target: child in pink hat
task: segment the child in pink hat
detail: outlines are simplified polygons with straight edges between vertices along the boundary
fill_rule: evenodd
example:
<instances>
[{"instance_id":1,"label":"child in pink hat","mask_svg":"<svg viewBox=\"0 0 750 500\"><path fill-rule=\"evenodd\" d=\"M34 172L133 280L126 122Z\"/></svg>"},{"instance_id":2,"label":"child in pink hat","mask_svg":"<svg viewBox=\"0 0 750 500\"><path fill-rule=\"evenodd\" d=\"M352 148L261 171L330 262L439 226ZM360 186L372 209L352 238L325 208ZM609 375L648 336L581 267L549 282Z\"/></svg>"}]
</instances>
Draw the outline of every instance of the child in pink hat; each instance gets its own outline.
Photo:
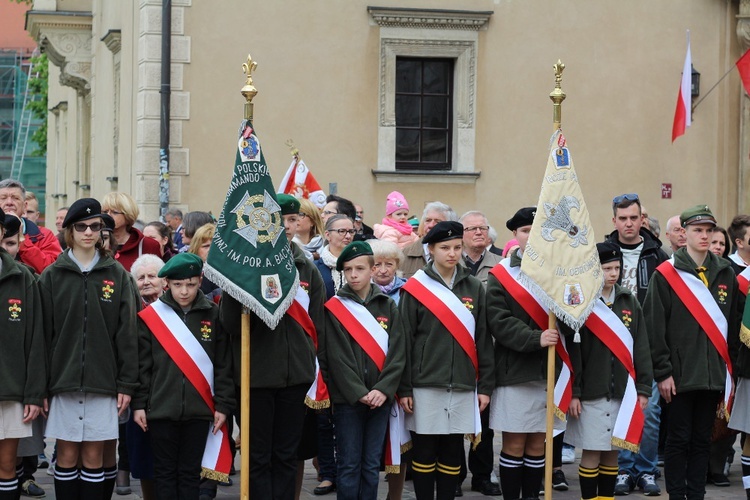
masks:
<instances>
[{"instance_id":1,"label":"child in pink hat","mask_svg":"<svg viewBox=\"0 0 750 500\"><path fill-rule=\"evenodd\" d=\"M413 231L412 227L407 221L409 210L408 204L404 196L399 191L393 191L387 196L386 205L386 215L382 220L382 224L374 224L373 228L375 238L382 240L391 241L395 243L402 249L406 246L420 239Z\"/></svg>"}]
</instances>

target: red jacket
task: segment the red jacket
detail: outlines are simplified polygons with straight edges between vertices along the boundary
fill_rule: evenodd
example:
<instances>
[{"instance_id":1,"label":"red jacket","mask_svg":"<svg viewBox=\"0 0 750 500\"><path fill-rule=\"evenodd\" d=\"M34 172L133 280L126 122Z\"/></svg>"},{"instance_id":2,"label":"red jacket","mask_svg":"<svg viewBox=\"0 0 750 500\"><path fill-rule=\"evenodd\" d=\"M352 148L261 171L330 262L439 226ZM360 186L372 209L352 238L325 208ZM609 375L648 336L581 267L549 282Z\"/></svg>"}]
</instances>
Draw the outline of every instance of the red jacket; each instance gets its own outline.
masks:
<instances>
[{"instance_id":1,"label":"red jacket","mask_svg":"<svg viewBox=\"0 0 750 500\"><path fill-rule=\"evenodd\" d=\"M126 243L119 249L115 253L114 258L124 267L126 271L130 272L131 266L140 255L145 254L153 254L161 258L161 249L159 244L155 239L146 237L137 229L133 227L130 230L130 237Z\"/></svg>"},{"instance_id":2,"label":"red jacket","mask_svg":"<svg viewBox=\"0 0 750 500\"><path fill-rule=\"evenodd\" d=\"M19 247L18 258L21 262L30 266L40 275L44 269L55 262L62 250L57 238L54 233L48 229L37 225L25 218L23 218L26 230L23 241Z\"/></svg>"}]
</instances>

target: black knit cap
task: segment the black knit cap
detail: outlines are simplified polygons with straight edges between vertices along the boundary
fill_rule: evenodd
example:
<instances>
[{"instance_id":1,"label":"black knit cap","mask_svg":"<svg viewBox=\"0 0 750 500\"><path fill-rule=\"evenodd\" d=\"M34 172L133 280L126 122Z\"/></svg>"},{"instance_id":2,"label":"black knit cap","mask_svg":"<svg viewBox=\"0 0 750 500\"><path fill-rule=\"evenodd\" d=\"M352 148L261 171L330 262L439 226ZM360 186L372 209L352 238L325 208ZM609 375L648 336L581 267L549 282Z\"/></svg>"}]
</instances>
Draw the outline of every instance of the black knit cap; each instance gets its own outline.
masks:
<instances>
[{"instance_id":1,"label":"black knit cap","mask_svg":"<svg viewBox=\"0 0 750 500\"><path fill-rule=\"evenodd\" d=\"M432 244L455 239L462 239L464 230L463 226L461 223L454 221L441 221L432 228L423 238L422 242L426 244Z\"/></svg>"},{"instance_id":2,"label":"black knit cap","mask_svg":"<svg viewBox=\"0 0 750 500\"><path fill-rule=\"evenodd\" d=\"M75 223L98 217L102 217L100 202L93 198L81 198L83 199L76 200L70 207L63 221L62 227L65 228Z\"/></svg>"},{"instance_id":3,"label":"black knit cap","mask_svg":"<svg viewBox=\"0 0 750 500\"><path fill-rule=\"evenodd\" d=\"M506 222L506 227L511 231L517 230L518 228L534 224L533 223L534 217L535 217L537 208L535 207L526 207L520 209L515 213L513 217Z\"/></svg>"}]
</instances>

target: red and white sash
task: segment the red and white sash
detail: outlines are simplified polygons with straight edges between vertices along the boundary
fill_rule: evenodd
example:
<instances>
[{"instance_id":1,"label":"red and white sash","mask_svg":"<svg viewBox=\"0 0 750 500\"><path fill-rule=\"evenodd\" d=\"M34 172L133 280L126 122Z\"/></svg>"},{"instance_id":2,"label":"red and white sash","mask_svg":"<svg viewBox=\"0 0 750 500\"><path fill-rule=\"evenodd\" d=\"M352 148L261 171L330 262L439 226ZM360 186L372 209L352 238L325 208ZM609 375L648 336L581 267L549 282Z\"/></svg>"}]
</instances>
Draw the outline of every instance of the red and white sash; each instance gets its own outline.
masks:
<instances>
[{"instance_id":1,"label":"red and white sash","mask_svg":"<svg viewBox=\"0 0 750 500\"><path fill-rule=\"evenodd\" d=\"M490 273L497 278L500 283L531 318L539 329L546 330L549 326L549 309L544 305L522 284L517 280L520 273L520 267L510 267L510 258L506 258L491 269ZM573 372L572 363L567 350L565 337L560 334L560 341L555 346L556 353L563 363L560 374L556 383L554 393L555 414L561 420L565 421L567 412L572 398L572 382Z\"/></svg>"},{"instance_id":2,"label":"red and white sash","mask_svg":"<svg viewBox=\"0 0 750 500\"><path fill-rule=\"evenodd\" d=\"M305 397L305 404L309 407L315 409L328 408L330 404L328 389L324 381L317 356L318 343L317 330L309 314L309 309L310 299L308 293L300 286L297 290L294 300L287 311L288 315L297 322L310 337L313 341L316 350L315 363L315 379L308 391Z\"/></svg>"},{"instance_id":3,"label":"red and white sash","mask_svg":"<svg viewBox=\"0 0 750 500\"><path fill-rule=\"evenodd\" d=\"M479 376L479 369L477 351L475 341L476 320L456 295L443 284L428 276L423 270L418 270L404 285L401 289L407 292L431 312L450 333L468 356L474 366L477 380ZM475 410L475 436L479 436L481 432L481 424L477 399Z\"/></svg>"},{"instance_id":4,"label":"red and white sash","mask_svg":"<svg viewBox=\"0 0 750 500\"><path fill-rule=\"evenodd\" d=\"M656 268L665 278L678 297L683 303L705 333L726 364L726 376L724 396L724 415L727 419L731 410L733 390L734 386L732 375L733 371L727 343L728 326L726 318L709 290L699 278L674 266L673 257Z\"/></svg>"},{"instance_id":5,"label":"red and white sash","mask_svg":"<svg viewBox=\"0 0 750 500\"><path fill-rule=\"evenodd\" d=\"M349 298L334 296L324 305L341 324L378 368L381 373L384 367L388 351L389 335L377 320L364 306ZM389 423L386 434L386 451L385 460L386 472L399 473L402 441L409 442L410 436L405 428L403 411L395 400L389 414Z\"/></svg>"},{"instance_id":6,"label":"red and white sash","mask_svg":"<svg viewBox=\"0 0 750 500\"><path fill-rule=\"evenodd\" d=\"M214 370L213 363L200 343L173 309L162 301L158 300L137 313L170 357L201 396L211 412L216 412L213 400L214 390ZM215 435L212 431L213 423L209 423L205 449L203 454L201 476L222 481L227 481L233 460L229 445L227 423L223 425Z\"/></svg>"},{"instance_id":7,"label":"red and white sash","mask_svg":"<svg viewBox=\"0 0 750 500\"><path fill-rule=\"evenodd\" d=\"M617 446L634 452L638 452L644 424L644 414L639 404L635 381L636 376L633 358L633 338L630 332L617 315L600 300L597 300L593 309L587 320L585 325L615 356L626 369L629 375L626 383L626 387L612 433L612 442Z\"/></svg>"},{"instance_id":8,"label":"red and white sash","mask_svg":"<svg viewBox=\"0 0 750 500\"><path fill-rule=\"evenodd\" d=\"M739 285L739 289L746 297L750 286L750 266L746 266L743 270L738 276L737 274L737 280Z\"/></svg>"}]
</instances>

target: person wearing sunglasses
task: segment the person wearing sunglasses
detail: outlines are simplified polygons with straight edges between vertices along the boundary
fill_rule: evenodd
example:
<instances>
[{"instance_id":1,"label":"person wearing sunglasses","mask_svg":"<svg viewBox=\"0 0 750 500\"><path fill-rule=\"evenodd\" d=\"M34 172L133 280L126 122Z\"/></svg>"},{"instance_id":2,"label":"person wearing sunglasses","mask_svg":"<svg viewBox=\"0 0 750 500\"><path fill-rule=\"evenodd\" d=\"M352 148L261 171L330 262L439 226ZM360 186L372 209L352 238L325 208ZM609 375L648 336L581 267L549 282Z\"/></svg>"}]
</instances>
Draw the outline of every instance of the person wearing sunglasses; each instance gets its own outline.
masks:
<instances>
[{"instance_id":1,"label":"person wearing sunglasses","mask_svg":"<svg viewBox=\"0 0 750 500\"><path fill-rule=\"evenodd\" d=\"M82 198L73 203L63 223L68 249L42 273L39 282L44 315L44 329L48 351L50 411L45 436L57 440L58 455L55 470L55 493L58 498L104 498L114 490L114 474L110 470L105 478L104 459L104 442L118 438L118 417L125 413L138 384L138 363L136 327L137 293L131 275L102 248L101 232L104 227L100 203L92 198Z\"/></svg>"},{"instance_id":2,"label":"person wearing sunglasses","mask_svg":"<svg viewBox=\"0 0 750 500\"><path fill-rule=\"evenodd\" d=\"M623 262L620 279L618 284L631 291L638 299L639 303L643 305L650 280L658 266L669 258L663 249L661 241L643 226L643 212L639 196L634 193L626 193L613 198L612 202L614 231L608 236L607 241L615 244L622 250ZM618 459L619 471L615 491L616 495L626 495L637 486L648 496L660 496L661 490L655 480L659 473L658 466L658 443L660 414L658 389L655 382L652 386L652 395L644 412L645 422L639 453L626 450L621 451Z\"/></svg>"}]
</instances>

